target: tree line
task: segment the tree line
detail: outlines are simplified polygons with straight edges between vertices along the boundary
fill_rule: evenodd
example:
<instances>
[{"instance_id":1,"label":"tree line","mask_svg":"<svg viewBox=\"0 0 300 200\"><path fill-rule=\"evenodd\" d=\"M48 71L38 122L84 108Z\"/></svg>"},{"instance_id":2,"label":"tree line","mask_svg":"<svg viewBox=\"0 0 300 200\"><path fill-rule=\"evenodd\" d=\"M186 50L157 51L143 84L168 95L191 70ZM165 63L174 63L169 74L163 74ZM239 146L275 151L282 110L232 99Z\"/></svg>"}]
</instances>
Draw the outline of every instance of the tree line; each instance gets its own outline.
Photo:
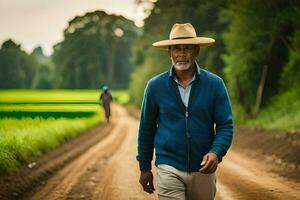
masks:
<instances>
[{"instance_id":1,"label":"tree line","mask_svg":"<svg viewBox=\"0 0 300 200\"><path fill-rule=\"evenodd\" d=\"M41 48L37 48L30 54L26 53L20 46L11 40L4 41L0 50L0 88L96 88L105 83L113 88L129 88L132 103L138 106L141 104L145 85L152 76L169 69L171 64L167 52L153 48L151 44L156 41L168 38L170 29L174 23L192 22L199 36L206 36L214 38L217 42L212 46L201 50L197 61L200 66L221 76L226 82L232 101L236 108L250 116L254 116L275 97L292 91L295 99L300 99L300 68L300 3L296 0L233 0L229 1L221 0L159 0L155 2L151 0L136 0L140 6L152 4L153 8L145 6L145 12L151 14L145 19L143 28L136 27L133 22L121 16L109 15L102 11L89 12L84 15L74 17L64 31L64 40L55 45L53 54L49 57L43 55Z\"/></svg>"},{"instance_id":2,"label":"tree line","mask_svg":"<svg viewBox=\"0 0 300 200\"><path fill-rule=\"evenodd\" d=\"M0 80L0 88L4 89L23 88L49 89L54 88L83 89L87 88L94 89L106 84L113 88L126 88L128 84L133 66L130 62L132 44L138 33L138 29L133 22L121 16L109 15L102 11L94 11L81 16L77 16L70 20L68 26L64 31L64 39L54 46L54 51L52 55L48 57L44 56L41 47L37 47L31 54L26 53L21 46L10 39L2 43L0 51L0 67L1 71Z\"/></svg>"},{"instance_id":3,"label":"tree line","mask_svg":"<svg viewBox=\"0 0 300 200\"><path fill-rule=\"evenodd\" d=\"M216 39L216 43L211 47L200 50L200 55L197 61L200 66L221 76L226 82L234 106L250 116L256 116L261 107L266 106L274 96L293 91L298 95L295 100L300 97L300 42L300 1L292 0L283 1L279 0L233 0L229 1L221 0L187 0L183 1L177 0L162 0L156 2L151 13L145 21L143 36L139 37L133 47L135 57L134 62L136 68L132 75L132 80L130 84L130 90L135 104L140 105L142 98L142 92L147 80L155 74L169 69L171 63L167 53L151 47L152 42L168 38L170 29L174 23L180 23L191 22L194 26L198 35L211 37ZM140 0L140 5L148 0Z\"/></svg>"}]
</instances>

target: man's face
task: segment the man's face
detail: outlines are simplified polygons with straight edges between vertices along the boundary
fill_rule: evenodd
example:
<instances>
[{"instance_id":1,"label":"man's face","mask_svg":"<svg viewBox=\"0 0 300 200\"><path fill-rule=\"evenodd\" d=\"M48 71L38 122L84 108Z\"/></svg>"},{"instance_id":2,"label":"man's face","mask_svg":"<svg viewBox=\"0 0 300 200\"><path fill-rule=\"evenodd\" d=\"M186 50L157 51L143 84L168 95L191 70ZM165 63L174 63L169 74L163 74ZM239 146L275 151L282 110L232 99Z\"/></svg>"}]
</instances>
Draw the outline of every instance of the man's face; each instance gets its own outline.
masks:
<instances>
[{"instance_id":1,"label":"man's face","mask_svg":"<svg viewBox=\"0 0 300 200\"><path fill-rule=\"evenodd\" d=\"M193 65L197 56L199 52L199 46L195 45L174 45L169 47L169 54L173 64L176 70L181 70L179 71L187 70Z\"/></svg>"}]
</instances>

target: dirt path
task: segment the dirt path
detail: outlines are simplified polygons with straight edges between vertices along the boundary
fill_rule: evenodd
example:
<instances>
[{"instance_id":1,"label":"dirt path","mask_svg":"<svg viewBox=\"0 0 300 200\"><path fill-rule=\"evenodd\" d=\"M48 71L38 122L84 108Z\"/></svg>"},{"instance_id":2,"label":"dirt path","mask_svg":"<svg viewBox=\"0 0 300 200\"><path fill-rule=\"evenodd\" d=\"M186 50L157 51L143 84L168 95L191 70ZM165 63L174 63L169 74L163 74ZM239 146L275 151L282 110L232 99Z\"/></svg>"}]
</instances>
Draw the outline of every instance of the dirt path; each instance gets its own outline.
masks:
<instances>
[{"instance_id":1,"label":"dirt path","mask_svg":"<svg viewBox=\"0 0 300 200\"><path fill-rule=\"evenodd\" d=\"M130 116L124 108L114 104L112 123L108 126L104 126L106 130L110 128L108 136L98 142L82 154L66 164L58 170L47 180L42 181L42 185L18 199L46 200L81 199L95 200L100 199L108 200L147 199L151 200L157 199L157 193L150 195L143 192L138 182L139 176L139 172L137 162L135 158L136 152L136 148L138 120ZM295 181L290 180L271 172L266 164L255 159L249 158L233 149L226 157L218 169L217 190L216 200L275 200L279 199L290 200L295 200L300 199L300 183ZM80 144L76 144L73 148L78 148ZM88 137L83 140L88 140Z\"/></svg>"},{"instance_id":2,"label":"dirt path","mask_svg":"<svg viewBox=\"0 0 300 200\"><path fill-rule=\"evenodd\" d=\"M239 153L234 151L230 151L224 160L220 165L217 174L218 175L217 186L218 190L216 200L300 200L300 183L295 182L273 173L267 171L268 167L264 164L256 160L248 159L243 155Z\"/></svg>"},{"instance_id":3,"label":"dirt path","mask_svg":"<svg viewBox=\"0 0 300 200\"><path fill-rule=\"evenodd\" d=\"M141 190L138 184L138 178L139 172L136 160L135 161L136 147L136 136L138 124L136 120L129 116L126 110L120 106L114 105L112 122L115 126L107 137L91 148L85 153L70 163L62 169L45 184L44 187L38 188L35 194L26 198L34 200L75 199L155 199L153 195L147 195Z\"/></svg>"}]
</instances>

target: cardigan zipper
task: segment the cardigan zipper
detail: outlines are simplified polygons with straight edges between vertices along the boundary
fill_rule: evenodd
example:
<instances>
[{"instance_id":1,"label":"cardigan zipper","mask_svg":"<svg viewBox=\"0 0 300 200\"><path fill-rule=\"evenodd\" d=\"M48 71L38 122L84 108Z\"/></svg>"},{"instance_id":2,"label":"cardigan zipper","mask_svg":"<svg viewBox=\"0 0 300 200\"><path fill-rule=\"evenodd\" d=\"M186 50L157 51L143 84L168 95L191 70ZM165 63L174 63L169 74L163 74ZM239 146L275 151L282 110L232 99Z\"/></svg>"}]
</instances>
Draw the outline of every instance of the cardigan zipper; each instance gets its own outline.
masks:
<instances>
[{"instance_id":1,"label":"cardigan zipper","mask_svg":"<svg viewBox=\"0 0 300 200\"><path fill-rule=\"evenodd\" d=\"M190 135L188 121L189 113L187 108L186 107L185 116L186 132L186 136L187 152L187 172L190 172L191 171L190 162L191 162L190 159Z\"/></svg>"},{"instance_id":2,"label":"cardigan zipper","mask_svg":"<svg viewBox=\"0 0 300 200\"><path fill-rule=\"evenodd\" d=\"M185 122L186 134L185 132L186 143L187 147L186 148L187 157L186 170L187 172L191 172L191 160L190 155L191 157L190 148L190 134L188 122L189 113L188 111L188 107L185 106L181 98L181 96L178 88L175 81L173 80L171 84L174 89L175 89L177 98L181 105L182 105L184 113L185 118ZM189 98L189 104L187 105L190 105L191 99L191 93ZM194 91L193 87L192 85L191 92L192 93Z\"/></svg>"}]
</instances>

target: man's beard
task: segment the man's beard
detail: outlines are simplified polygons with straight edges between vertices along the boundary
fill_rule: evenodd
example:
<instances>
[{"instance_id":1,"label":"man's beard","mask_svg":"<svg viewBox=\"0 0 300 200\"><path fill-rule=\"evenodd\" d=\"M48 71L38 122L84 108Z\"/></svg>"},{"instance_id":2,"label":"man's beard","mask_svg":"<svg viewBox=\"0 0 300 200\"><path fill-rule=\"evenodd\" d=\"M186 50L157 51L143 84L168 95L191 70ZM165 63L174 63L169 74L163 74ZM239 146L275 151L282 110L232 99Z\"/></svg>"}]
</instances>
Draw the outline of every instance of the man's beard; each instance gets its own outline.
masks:
<instances>
[{"instance_id":1,"label":"man's beard","mask_svg":"<svg viewBox=\"0 0 300 200\"><path fill-rule=\"evenodd\" d=\"M187 70L192 66L191 62L186 60L187 61L181 62L175 62L172 60L174 66L176 70L182 71Z\"/></svg>"}]
</instances>

